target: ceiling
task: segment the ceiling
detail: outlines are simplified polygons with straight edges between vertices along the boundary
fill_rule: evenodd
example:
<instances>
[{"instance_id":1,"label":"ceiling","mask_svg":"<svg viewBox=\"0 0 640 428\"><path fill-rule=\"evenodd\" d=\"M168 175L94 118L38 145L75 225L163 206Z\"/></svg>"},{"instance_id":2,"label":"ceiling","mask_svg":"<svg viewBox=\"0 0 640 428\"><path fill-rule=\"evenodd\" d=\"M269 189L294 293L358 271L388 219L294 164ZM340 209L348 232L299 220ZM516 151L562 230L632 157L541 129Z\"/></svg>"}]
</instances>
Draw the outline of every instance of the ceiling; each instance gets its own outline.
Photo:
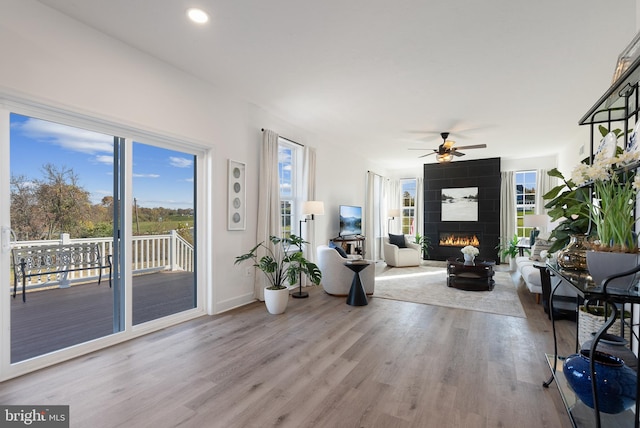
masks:
<instances>
[{"instance_id":1,"label":"ceiling","mask_svg":"<svg viewBox=\"0 0 640 428\"><path fill-rule=\"evenodd\" d=\"M440 144L439 132L450 131L457 145L488 144L486 149L469 150L461 160L494 157L516 159L553 154L563 147L584 142L589 133L576 125L579 119L610 85L617 57L636 34L636 0L572 0L556 1L488 0L481 2L454 0L328 0L313 2L286 0L41 0L39 1L123 42L236 95L297 126L318 136L317 141L329 141L348 146L386 169L404 169L435 161L435 156L417 158ZM199 27L187 21L185 10L196 5L211 14L210 23ZM424 152L408 148L425 148Z\"/></svg>"}]
</instances>

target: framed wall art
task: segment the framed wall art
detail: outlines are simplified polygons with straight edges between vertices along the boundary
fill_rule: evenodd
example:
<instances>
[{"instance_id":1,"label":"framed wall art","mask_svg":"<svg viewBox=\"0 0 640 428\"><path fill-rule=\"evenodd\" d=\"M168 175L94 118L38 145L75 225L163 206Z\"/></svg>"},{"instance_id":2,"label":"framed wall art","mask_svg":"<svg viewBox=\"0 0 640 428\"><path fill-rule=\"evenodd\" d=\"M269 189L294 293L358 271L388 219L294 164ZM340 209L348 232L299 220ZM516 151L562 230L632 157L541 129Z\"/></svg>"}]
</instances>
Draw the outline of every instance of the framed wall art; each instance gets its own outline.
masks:
<instances>
[{"instance_id":1,"label":"framed wall art","mask_svg":"<svg viewBox=\"0 0 640 428\"><path fill-rule=\"evenodd\" d=\"M245 163L234 161L230 159L228 161L228 230L245 230L246 226L246 191L245 187L246 179L246 167Z\"/></svg>"},{"instance_id":2,"label":"framed wall art","mask_svg":"<svg viewBox=\"0 0 640 428\"><path fill-rule=\"evenodd\" d=\"M442 217L441 221L478 221L478 187L467 187L465 188L444 188L441 190L442 212Z\"/></svg>"}]
</instances>

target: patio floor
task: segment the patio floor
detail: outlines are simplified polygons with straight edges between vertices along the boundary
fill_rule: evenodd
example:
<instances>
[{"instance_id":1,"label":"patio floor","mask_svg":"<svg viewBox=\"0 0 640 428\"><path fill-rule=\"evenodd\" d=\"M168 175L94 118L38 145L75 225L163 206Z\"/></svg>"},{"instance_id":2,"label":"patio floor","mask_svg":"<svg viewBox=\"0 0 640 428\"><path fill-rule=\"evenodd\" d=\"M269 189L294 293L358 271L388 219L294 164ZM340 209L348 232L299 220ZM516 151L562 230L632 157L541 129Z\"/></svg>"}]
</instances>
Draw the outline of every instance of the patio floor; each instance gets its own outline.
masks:
<instances>
[{"instance_id":1,"label":"patio floor","mask_svg":"<svg viewBox=\"0 0 640 428\"><path fill-rule=\"evenodd\" d=\"M108 281L104 281L99 285L94 282L61 289L57 288L36 291L27 293L26 303L22 302L20 293L11 302L11 362L13 363L102 337L113 333L113 289L109 288ZM179 272L163 271L133 277L133 321L134 325L190 309L195 307L194 276L192 272Z\"/></svg>"}]
</instances>

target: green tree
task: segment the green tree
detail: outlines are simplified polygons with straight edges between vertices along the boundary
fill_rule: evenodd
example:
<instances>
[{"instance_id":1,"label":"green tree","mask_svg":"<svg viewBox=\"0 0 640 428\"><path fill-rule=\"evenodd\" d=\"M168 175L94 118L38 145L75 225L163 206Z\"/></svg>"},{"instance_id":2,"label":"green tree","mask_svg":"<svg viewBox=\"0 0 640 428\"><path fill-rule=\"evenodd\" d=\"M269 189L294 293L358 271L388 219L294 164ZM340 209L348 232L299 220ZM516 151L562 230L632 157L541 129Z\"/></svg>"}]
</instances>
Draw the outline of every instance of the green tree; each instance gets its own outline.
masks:
<instances>
[{"instance_id":1,"label":"green tree","mask_svg":"<svg viewBox=\"0 0 640 428\"><path fill-rule=\"evenodd\" d=\"M78 185L78 177L73 170L63 166L59 167L52 164L44 164L43 169L44 179L36 182L37 186L35 191L39 205L44 217L45 225L44 235L45 239L52 239L60 233L66 232L73 236L78 236L82 229L82 224L90 214L90 206L89 193Z\"/></svg>"}]
</instances>

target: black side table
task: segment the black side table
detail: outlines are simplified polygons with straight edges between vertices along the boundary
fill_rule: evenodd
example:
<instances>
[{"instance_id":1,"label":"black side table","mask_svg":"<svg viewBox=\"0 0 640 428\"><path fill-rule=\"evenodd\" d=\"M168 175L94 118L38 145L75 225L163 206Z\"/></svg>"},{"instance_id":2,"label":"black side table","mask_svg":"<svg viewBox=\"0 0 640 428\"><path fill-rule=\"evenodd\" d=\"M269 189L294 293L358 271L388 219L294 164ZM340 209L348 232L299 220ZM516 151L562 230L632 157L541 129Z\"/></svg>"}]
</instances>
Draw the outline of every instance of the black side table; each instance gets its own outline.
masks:
<instances>
[{"instance_id":1,"label":"black side table","mask_svg":"<svg viewBox=\"0 0 640 428\"><path fill-rule=\"evenodd\" d=\"M356 260L358 261L344 262L345 265L354 272L354 276L346 303L352 306L361 306L368 305L368 301L360 277L359 272L371 264L363 260Z\"/></svg>"}]
</instances>

